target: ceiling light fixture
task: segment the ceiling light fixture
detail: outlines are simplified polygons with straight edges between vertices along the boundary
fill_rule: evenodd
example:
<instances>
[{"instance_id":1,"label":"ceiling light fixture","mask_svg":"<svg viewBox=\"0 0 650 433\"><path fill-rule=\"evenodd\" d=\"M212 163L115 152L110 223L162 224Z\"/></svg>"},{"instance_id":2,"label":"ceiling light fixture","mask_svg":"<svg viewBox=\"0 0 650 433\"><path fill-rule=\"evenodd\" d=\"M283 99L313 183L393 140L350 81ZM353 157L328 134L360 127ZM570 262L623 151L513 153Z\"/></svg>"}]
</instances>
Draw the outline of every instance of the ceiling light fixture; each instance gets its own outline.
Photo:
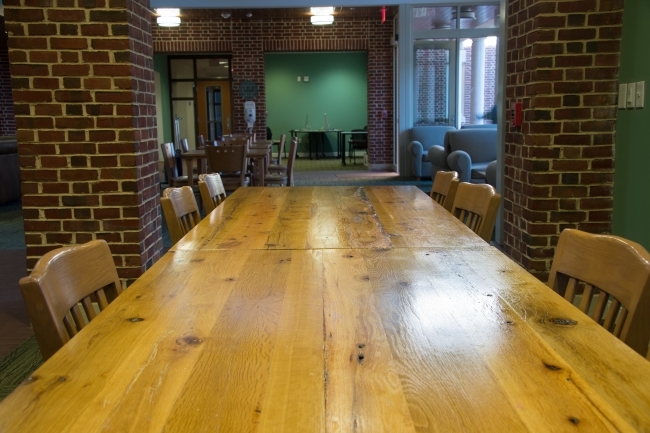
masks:
<instances>
[{"instance_id":1,"label":"ceiling light fixture","mask_svg":"<svg viewBox=\"0 0 650 433\"><path fill-rule=\"evenodd\" d=\"M156 20L158 25L164 27L175 27L180 26L181 22L180 15L180 8L156 8L155 12L158 16Z\"/></svg>"},{"instance_id":2,"label":"ceiling light fixture","mask_svg":"<svg viewBox=\"0 0 650 433\"><path fill-rule=\"evenodd\" d=\"M333 15L313 15L315 16L311 16L311 23L314 25L328 25L333 23L334 19Z\"/></svg>"},{"instance_id":3,"label":"ceiling light fixture","mask_svg":"<svg viewBox=\"0 0 650 433\"><path fill-rule=\"evenodd\" d=\"M312 7L311 6L310 11L312 15L332 15L334 12L334 7Z\"/></svg>"},{"instance_id":4,"label":"ceiling light fixture","mask_svg":"<svg viewBox=\"0 0 650 433\"><path fill-rule=\"evenodd\" d=\"M230 18L231 14L229 12L225 12L221 14L222 18L226 19Z\"/></svg>"}]
</instances>

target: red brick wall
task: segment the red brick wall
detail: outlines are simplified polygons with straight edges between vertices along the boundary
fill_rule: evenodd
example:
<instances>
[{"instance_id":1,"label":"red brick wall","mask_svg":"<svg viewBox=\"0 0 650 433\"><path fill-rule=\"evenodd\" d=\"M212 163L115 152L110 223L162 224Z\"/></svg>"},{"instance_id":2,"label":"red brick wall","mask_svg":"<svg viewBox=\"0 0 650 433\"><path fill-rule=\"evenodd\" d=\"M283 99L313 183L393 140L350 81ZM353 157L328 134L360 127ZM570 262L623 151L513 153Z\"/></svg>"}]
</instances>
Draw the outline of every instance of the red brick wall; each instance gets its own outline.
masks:
<instances>
[{"instance_id":1,"label":"red brick wall","mask_svg":"<svg viewBox=\"0 0 650 433\"><path fill-rule=\"evenodd\" d=\"M157 157L149 0L57 0L55 5L54 0L4 0L7 25L21 171L28 268L44 253L61 245L86 242L99 237L108 241L120 276L126 283L137 277L160 256L162 248Z\"/></svg>"},{"instance_id":2,"label":"red brick wall","mask_svg":"<svg viewBox=\"0 0 650 433\"><path fill-rule=\"evenodd\" d=\"M261 92L255 100L258 117L254 132L265 136L265 121L264 52L363 51L368 51L368 115L370 164L392 164L393 137L392 133L393 103L393 57L390 39L393 33L392 24L388 22L381 24L379 14L376 19L336 19L333 25L323 26L312 26L308 19L239 20L235 19L223 20L217 11L209 10L184 11L181 27L175 28L164 28L153 25L154 52L175 53L197 53L214 52L232 54L233 86L233 107L243 106L243 100L239 96L239 85L247 79L257 83ZM242 110L234 109L235 131L242 131L245 127Z\"/></svg>"},{"instance_id":3,"label":"red brick wall","mask_svg":"<svg viewBox=\"0 0 650 433\"><path fill-rule=\"evenodd\" d=\"M16 134L14 109L12 101L12 97L11 78L9 68L9 62L7 42L7 36L5 32L4 17L0 16L0 137L5 136L12 136Z\"/></svg>"},{"instance_id":4,"label":"red brick wall","mask_svg":"<svg viewBox=\"0 0 650 433\"><path fill-rule=\"evenodd\" d=\"M523 102L524 122L520 128L509 127L506 134L504 199L505 231L504 246L507 253L540 278L546 280L559 234L565 227L573 227L592 232L610 232L612 220L612 188L614 165L613 158L618 74L623 0L538 1L522 0L508 0L507 76L506 93L509 102L517 101Z\"/></svg>"}]
</instances>

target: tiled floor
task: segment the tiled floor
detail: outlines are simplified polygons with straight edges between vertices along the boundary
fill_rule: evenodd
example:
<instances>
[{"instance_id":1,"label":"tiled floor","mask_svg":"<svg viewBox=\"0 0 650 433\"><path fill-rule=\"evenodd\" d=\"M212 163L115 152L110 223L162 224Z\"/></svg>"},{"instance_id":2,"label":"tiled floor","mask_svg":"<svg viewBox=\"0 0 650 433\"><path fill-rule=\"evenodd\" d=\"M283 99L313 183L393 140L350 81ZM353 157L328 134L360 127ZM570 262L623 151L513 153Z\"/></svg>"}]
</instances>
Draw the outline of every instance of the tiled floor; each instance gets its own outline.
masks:
<instances>
[{"instance_id":1,"label":"tiled floor","mask_svg":"<svg viewBox=\"0 0 650 433\"><path fill-rule=\"evenodd\" d=\"M28 338L32 332L17 281L26 274L24 236L21 203L19 201L0 205L0 359ZM399 178L396 173L370 171L361 164L342 166L340 159L310 160L306 158L296 159L295 174L295 186L322 185L348 185L415 184L428 193L431 186L431 181L414 182L413 180ZM163 243L165 251L172 245L165 225L163 223ZM356 161L362 161L361 157Z\"/></svg>"}]
</instances>

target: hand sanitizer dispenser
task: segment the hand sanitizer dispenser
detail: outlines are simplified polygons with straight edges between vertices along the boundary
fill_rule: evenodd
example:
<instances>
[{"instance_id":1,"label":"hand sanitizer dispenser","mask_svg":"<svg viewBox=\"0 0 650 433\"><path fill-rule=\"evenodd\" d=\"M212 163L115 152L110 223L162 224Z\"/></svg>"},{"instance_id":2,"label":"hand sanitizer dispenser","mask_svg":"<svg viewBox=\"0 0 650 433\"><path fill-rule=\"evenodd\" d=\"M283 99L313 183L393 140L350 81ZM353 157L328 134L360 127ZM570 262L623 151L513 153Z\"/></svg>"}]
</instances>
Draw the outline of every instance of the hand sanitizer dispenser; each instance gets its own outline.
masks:
<instances>
[{"instance_id":1,"label":"hand sanitizer dispenser","mask_svg":"<svg viewBox=\"0 0 650 433\"><path fill-rule=\"evenodd\" d=\"M252 101L246 101L244 104L244 114L245 120L247 123L248 128L253 128L253 125L256 119L255 108L255 103Z\"/></svg>"}]
</instances>

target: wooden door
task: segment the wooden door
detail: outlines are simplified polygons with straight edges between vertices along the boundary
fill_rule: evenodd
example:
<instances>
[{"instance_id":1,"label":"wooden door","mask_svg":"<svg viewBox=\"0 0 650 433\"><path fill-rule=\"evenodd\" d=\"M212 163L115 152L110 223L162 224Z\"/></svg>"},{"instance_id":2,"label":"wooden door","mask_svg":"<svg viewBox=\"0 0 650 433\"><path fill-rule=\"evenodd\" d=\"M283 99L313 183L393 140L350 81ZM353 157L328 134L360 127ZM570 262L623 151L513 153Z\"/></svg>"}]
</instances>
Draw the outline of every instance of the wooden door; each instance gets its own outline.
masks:
<instances>
[{"instance_id":1,"label":"wooden door","mask_svg":"<svg viewBox=\"0 0 650 433\"><path fill-rule=\"evenodd\" d=\"M197 81L197 115L198 133L204 136L205 140L210 142L217 139L221 136L231 134L232 130L232 122L230 92L230 81Z\"/></svg>"}]
</instances>

